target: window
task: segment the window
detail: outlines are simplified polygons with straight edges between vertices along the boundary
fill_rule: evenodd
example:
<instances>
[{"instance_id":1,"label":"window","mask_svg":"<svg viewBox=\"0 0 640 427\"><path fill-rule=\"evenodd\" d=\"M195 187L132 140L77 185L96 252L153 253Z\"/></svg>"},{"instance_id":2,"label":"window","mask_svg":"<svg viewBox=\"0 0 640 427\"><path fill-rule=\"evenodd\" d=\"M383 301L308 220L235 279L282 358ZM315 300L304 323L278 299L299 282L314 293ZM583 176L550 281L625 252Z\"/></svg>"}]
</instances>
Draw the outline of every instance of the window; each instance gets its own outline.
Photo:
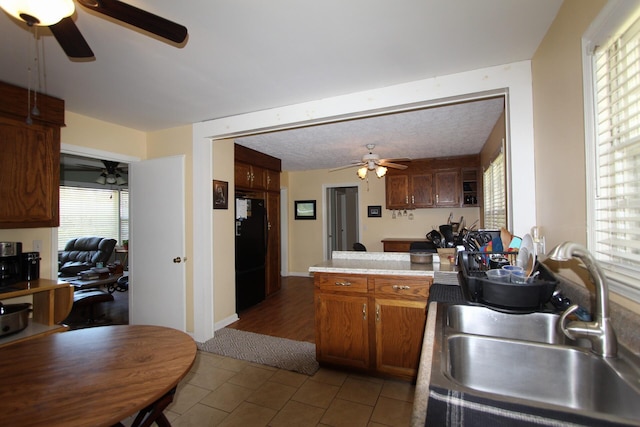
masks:
<instances>
[{"instance_id":1,"label":"window","mask_svg":"<svg viewBox=\"0 0 640 427\"><path fill-rule=\"evenodd\" d=\"M499 229L506 226L506 204L505 177L504 155L501 151L483 173L483 189L484 199L483 203L484 209L484 228L489 229Z\"/></svg>"},{"instance_id":2,"label":"window","mask_svg":"<svg viewBox=\"0 0 640 427\"><path fill-rule=\"evenodd\" d=\"M128 237L128 190L85 188L60 186L60 226L58 232L58 249L63 250L66 244L70 239L85 236L97 236L115 239L120 242Z\"/></svg>"},{"instance_id":3,"label":"window","mask_svg":"<svg viewBox=\"0 0 640 427\"><path fill-rule=\"evenodd\" d=\"M591 38L590 34L585 35L585 43L596 48L586 49L585 64L587 69L585 77L586 91L586 137L588 206L587 206L589 249L595 256L608 279L611 289L636 301L640 301L640 20L626 20L630 23L615 27L615 36L605 39ZM601 21L603 28L614 23Z\"/></svg>"}]
</instances>

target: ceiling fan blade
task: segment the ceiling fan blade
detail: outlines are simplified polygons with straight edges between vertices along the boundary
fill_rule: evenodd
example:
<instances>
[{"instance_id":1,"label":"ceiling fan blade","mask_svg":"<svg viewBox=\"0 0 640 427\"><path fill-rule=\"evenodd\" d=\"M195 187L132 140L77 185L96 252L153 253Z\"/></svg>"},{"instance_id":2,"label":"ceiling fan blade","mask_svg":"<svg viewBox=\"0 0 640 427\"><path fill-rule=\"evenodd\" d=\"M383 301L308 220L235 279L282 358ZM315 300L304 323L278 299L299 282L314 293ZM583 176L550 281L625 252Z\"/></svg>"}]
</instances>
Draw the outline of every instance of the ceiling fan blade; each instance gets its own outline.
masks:
<instances>
[{"instance_id":1,"label":"ceiling fan blade","mask_svg":"<svg viewBox=\"0 0 640 427\"><path fill-rule=\"evenodd\" d=\"M183 26L151 13L138 8L116 0L77 0L82 5L90 9L149 32L158 36L177 43L182 43L186 39L187 33L187 28Z\"/></svg>"},{"instance_id":2,"label":"ceiling fan blade","mask_svg":"<svg viewBox=\"0 0 640 427\"><path fill-rule=\"evenodd\" d=\"M355 163L339 167L331 169L328 171L331 172L336 171L353 167L359 167L365 165L365 164L361 162L356 162L358 163Z\"/></svg>"},{"instance_id":3,"label":"ceiling fan blade","mask_svg":"<svg viewBox=\"0 0 640 427\"><path fill-rule=\"evenodd\" d=\"M397 169L401 169L402 170L407 168L409 166L394 163L384 162L380 162L380 165L385 167Z\"/></svg>"},{"instance_id":4,"label":"ceiling fan blade","mask_svg":"<svg viewBox=\"0 0 640 427\"><path fill-rule=\"evenodd\" d=\"M380 159L381 164L382 163L395 162L408 162L412 160L409 158L386 158L384 159Z\"/></svg>"},{"instance_id":5,"label":"ceiling fan blade","mask_svg":"<svg viewBox=\"0 0 640 427\"><path fill-rule=\"evenodd\" d=\"M66 55L72 58L90 58L94 57L94 54L86 41L75 24L71 17L67 17L55 24L48 27L64 51Z\"/></svg>"}]
</instances>

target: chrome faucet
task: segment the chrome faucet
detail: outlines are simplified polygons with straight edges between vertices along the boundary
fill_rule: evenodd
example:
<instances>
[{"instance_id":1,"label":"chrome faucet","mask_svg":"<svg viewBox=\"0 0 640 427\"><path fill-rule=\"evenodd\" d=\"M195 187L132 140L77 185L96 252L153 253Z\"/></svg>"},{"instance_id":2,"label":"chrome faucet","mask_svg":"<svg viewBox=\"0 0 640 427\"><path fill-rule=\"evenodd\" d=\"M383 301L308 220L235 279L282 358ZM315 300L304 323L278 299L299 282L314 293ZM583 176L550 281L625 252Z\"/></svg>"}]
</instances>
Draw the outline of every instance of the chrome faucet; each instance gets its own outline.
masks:
<instances>
[{"instance_id":1,"label":"chrome faucet","mask_svg":"<svg viewBox=\"0 0 640 427\"><path fill-rule=\"evenodd\" d=\"M567 317L580 307L576 305L572 305L563 313L559 321L559 325L563 333L570 339L586 338L592 343L592 351L603 357L617 357L617 339L609 316L608 289L604 274L594 258L584 246L571 242L564 242L553 249L548 255L552 259L558 261L567 261L573 257L580 259L587 269L595 286L596 300L591 322L579 321L571 321L567 323Z\"/></svg>"}]
</instances>

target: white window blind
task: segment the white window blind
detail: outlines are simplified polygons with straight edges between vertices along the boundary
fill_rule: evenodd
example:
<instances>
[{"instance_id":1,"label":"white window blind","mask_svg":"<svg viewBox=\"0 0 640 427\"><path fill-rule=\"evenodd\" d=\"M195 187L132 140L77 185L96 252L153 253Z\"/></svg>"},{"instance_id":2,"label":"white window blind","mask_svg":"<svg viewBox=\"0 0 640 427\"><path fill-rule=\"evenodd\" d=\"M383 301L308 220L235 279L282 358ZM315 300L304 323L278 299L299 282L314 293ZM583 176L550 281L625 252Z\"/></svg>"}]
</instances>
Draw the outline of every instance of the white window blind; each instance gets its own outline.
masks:
<instances>
[{"instance_id":1,"label":"white window blind","mask_svg":"<svg viewBox=\"0 0 640 427\"><path fill-rule=\"evenodd\" d=\"M85 188L60 186L60 226L58 230L58 249L63 250L69 239L86 236L97 236L116 239L120 242L124 239L128 239L128 192L124 190ZM126 213L126 218L122 213Z\"/></svg>"},{"instance_id":2,"label":"white window blind","mask_svg":"<svg viewBox=\"0 0 640 427\"><path fill-rule=\"evenodd\" d=\"M593 76L595 84L595 134L593 164L589 166L595 178L595 200L588 212L590 216L590 247L612 284L612 289L636 299L640 288L640 20L633 22L619 37L596 49L593 60Z\"/></svg>"},{"instance_id":3,"label":"white window blind","mask_svg":"<svg viewBox=\"0 0 640 427\"><path fill-rule=\"evenodd\" d=\"M504 155L501 151L484 172L483 177L483 195L484 217L484 228L489 229L498 229L502 227L506 227L506 201L505 176Z\"/></svg>"}]
</instances>

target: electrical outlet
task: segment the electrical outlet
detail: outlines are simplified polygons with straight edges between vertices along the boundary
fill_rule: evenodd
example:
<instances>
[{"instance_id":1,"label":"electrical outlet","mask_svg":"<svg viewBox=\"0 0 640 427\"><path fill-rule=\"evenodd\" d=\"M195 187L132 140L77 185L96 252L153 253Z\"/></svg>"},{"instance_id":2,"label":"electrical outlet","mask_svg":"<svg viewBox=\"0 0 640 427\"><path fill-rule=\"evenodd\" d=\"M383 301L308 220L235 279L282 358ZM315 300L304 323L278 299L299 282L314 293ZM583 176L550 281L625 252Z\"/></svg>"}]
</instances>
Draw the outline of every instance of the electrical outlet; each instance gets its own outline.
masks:
<instances>
[{"instance_id":1,"label":"electrical outlet","mask_svg":"<svg viewBox=\"0 0 640 427\"><path fill-rule=\"evenodd\" d=\"M34 240L32 244L34 253L35 252L41 252L42 248L42 240Z\"/></svg>"}]
</instances>

